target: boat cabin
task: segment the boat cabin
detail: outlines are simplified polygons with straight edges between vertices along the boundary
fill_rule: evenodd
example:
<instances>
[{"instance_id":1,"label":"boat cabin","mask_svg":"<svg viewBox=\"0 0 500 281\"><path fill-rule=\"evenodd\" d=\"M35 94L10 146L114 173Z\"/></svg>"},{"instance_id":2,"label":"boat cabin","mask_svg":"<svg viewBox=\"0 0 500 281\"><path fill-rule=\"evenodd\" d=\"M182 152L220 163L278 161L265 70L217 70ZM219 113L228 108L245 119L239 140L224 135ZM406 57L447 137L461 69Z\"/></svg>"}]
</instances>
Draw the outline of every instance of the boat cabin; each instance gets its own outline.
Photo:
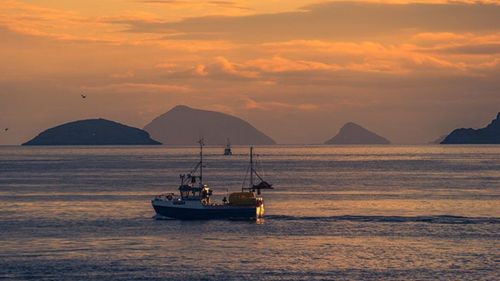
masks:
<instances>
[{"instance_id":1,"label":"boat cabin","mask_svg":"<svg viewBox=\"0 0 500 281\"><path fill-rule=\"evenodd\" d=\"M204 184L206 185L202 185L195 187L188 185L181 185L179 188L180 194L182 199L185 200L197 200L208 199L212 194L213 193L211 189L209 189L208 185Z\"/></svg>"}]
</instances>

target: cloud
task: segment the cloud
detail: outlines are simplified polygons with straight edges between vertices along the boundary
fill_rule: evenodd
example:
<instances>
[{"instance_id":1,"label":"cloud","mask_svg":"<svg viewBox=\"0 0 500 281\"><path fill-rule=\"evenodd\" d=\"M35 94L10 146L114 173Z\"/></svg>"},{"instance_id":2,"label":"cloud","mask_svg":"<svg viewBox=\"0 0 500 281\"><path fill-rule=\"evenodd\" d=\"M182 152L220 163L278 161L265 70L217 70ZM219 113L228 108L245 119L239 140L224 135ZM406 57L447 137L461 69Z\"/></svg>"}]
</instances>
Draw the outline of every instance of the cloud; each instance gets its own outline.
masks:
<instances>
[{"instance_id":1,"label":"cloud","mask_svg":"<svg viewBox=\"0 0 500 281\"><path fill-rule=\"evenodd\" d=\"M113 78L121 79L126 78L130 78L135 76L133 75L135 75L133 71L128 70L128 71L123 72L119 73L114 73L110 75Z\"/></svg>"},{"instance_id":2,"label":"cloud","mask_svg":"<svg viewBox=\"0 0 500 281\"><path fill-rule=\"evenodd\" d=\"M208 74L208 73L206 68L207 67L202 64L198 64L194 69L194 71L193 71L195 75L202 76L207 76Z\"/></svg>"},{"instance_id":3,"label":"cloud","mask_svg":"<svg viewBox=\"0 0 500 281\"><path fill-rule=\"evenodd\" d=\"M117 94L124 93L132 93L143 94L147 93L172 94L191 92L191 87L183 85L168 84L152 83L147 83L129 82L127 83L121 83L111 84L100 86L85 86L81 88L84 90L90 92L105 92Z\"/></svg>"},{"instance_id":4,"label":"cloud","mask_svg":"<svg viewBox=\"0 0 500 281\"><path fill-rule=\"evenodd\" d=\"M319 39L338 40L367 39L376 36L388 36L388 34L409 31L445 32L488 31L496 30L500 24L500 5L476 3L472 4L458 3L434 4L415 3L411 4L394 4L351 2L331 2L304 7L301 11L288 12L242 16L216 16L194 17L175 22L157 22L133 21L129 22L127 31L141 33L165 33L173 30L182 34L197 33L218 33L226 39L237 42L259 42L282 41L298 39L313 40Z\"/></svg>"},{"instance_id":5,"label":"cloud","mask_svg":"<svg viewBox=\"0 0 500 281\"><path fill-rule=\"evenodd\" d=\"M108 35L103 37L103 31L108 31L117 30L115 26L103 24L96 20L82 16L75 12L71 11L48 8L16 1L3 1L0 7L0 25L16 33L29 36L44 37L55 40L60 40L78 42L113 42L115 37ZM95 30L100 30L100 33L96 33Z\"/></svg>"},{"instance_id":6,"label":"cloud","mask_svg":"<svg viewBox=\"0 0 500 281\"><path fill-rule=\"evenodd\" d=\"M418 33L412 36L412 40L421 44L433 44L447 42L451 42L467 40L469 38L470 38L471 33L461 34L454 33L450 32L421 32L423 33Z\"/></svg>"},{"instance_id":7,"label":"cloud","mask_svg":"<svg viewBox=\"0 0 500 281\"><path fill-rule=\"evenodd\" d=\"M240 77L247 78L254 78L258 77L258 73L254 71L248 70L248 66L231 62L227 59L221 56L215 58L216 63L218 67L223 73Z\"/></svg>"},{"instance_id":8,"label":"cloud","mask_svg":"<svg viewBox=\"0 0 500 281\"><path fill-rule=\"evenodd\" d=\"M338 70L339 68L338 66L315 61L301 60L292 60L279 56L274 56L270 59L259 59L251 60L246 63L247 67L252 68L258 69L263 72L273 73L286 72L296 72L317 71Z\"/></svg>"},{"instance_id":9,"label":"cloud","mask_svg":"<svg viewBox=\"0 0 500 281\"><path fill-rule=\"evenodd\" d=\"M245 6L241 5L241 4L234 1L198 1L176 0L139 0L138 3L143 3L155 5L165 5L178 7L185 8L206 8L211 6L219 8L231 9L242 10L253 10L252 8Z\"/></svg>"},{"instance_id":10,"label":"cloud","mask_svg":"<svg viewBox=\"0 0 500 281\"><path fill-rule=\"evenodd\" d=\"M202 76L206 79L241 80L267 82L286 84L293 83L317 83L321 84L328 81L335 83L347 79L354 79L365 80L371 76L377 79L387 79L379 75L392 75L396 77L416 75L445 75L474 76L478 75L477 69L485 70L489 67L493 69L498 66L489 62L493 59L489 56L476 58L451 56L451 54L463 54L467 48L480 48L481 45L456 45L451 46L438 45L424 48L414 44L385 45L371 42L356 43L315 41L308 41L300 40L265 44L266 50L271 56L244 60L234 60L221 56L216 57L210 62L196 65L191 72L196 76ZM318 60L302 59L304 48L314 53ZM176 74L173 70L172 75L177 77L186 71L181 69ZM494 54L493 50L496 45L492 43L491 50L486 54ZM480 49L475 51L485 53L485 49ZM278 55L274 53L281 53L286 55Z\"/></svg>"},{"instance_id":11,"label":"cloud","mask_svg":"<svg viewBox=\"0 0 500 281\"><path fill-rule=\"evenodd\" d=\"M415 47L420 49L420 51L426 52L430 52L453 55L494 55L500 53L500 33L482 34L466 33L462 34L450 33L421 33L413 36L411 41L418 46Z\"/></svg>"},{"instance_id":12,"label":"cloud","mask_svg":"<svg viewBox=\"0 0 500 281\"><path fill-rule=\"evenodd\" d=\"M451 54L455 54L474 55L491 55L500 54L500 43L487 43L485 44L471 44L455 46L442 47L435 51Z\"/></svg>"},{"instance_id":13,"label":"cloud","mask_svg":"<svg viewBox=\"0 0 500 281\"><path fill-rule=\"evenodd\" d=\"M274 101L258 102L252 99L247 97L244 101L244 105L245 109L251 110L272 111L280 110L283 111L293 110L304 111L311 111L319 109L319 105L308 103L294 104L282 102Z\"/></svg>"}]
</instances>

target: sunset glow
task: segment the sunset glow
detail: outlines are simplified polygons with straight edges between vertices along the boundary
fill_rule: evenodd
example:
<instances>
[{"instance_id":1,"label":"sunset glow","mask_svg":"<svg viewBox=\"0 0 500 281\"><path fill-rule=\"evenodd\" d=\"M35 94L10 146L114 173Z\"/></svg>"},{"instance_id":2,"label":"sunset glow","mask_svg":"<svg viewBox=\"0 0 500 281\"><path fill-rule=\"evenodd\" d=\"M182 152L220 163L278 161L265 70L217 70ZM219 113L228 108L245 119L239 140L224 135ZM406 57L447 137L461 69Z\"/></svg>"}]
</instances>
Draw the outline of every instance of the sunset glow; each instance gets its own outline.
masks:
<instances>
[{"instance_id":1,"label":"sunset glow","mask_svg":"<svg viewBox=\"0 0 500 281\"><path fill-rule=\"evenodd\" d=\"M140 127L176 105L180 104L232 114L247 120L280 143L320 143L333 135L344 122L359 122L398 143L425 143L449 132L458 126L482 127L500 110L500 6L497 1L333 1L329 2L301 0L283 1L225 1L149 0L53 1L49 0L7 1L0 3L0 126L12 128L0 138L0 144L20 144L47 127L77 119L103 117ZM84 103L79 97L82 92L88 96Z\"/></svg>"}]
</instances>

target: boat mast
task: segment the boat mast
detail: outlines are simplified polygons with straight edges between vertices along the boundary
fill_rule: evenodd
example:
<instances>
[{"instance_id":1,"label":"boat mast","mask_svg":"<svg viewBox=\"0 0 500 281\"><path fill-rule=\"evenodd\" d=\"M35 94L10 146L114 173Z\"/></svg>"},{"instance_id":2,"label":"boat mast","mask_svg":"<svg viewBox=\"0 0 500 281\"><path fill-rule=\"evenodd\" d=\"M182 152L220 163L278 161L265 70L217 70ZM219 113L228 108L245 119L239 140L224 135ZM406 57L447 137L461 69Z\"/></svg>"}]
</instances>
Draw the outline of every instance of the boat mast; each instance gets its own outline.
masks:
<instances>
[{"instance_id":1,"label":"boat mast","mask_svg":"<svg viewBox=\"0 0 500 281\"><path fill-rule=\"evenodd\" d=\"M203 139L202 137L199 141L200 147L200 176L199 178L201 186L203 183L202 176L203 176L202 172L203 174Z\"/></svg>"},{"instance_id":2,"label":"boat mast","mask_svg":"<svg viewBox=\"0 0 500 281\"><path fill-rule=\"evenodd\" d=\"M253 164L253 146L251 146L250 149L250 187L253 187L253 175L254 171Z\"/></svg>"}]
</instances>

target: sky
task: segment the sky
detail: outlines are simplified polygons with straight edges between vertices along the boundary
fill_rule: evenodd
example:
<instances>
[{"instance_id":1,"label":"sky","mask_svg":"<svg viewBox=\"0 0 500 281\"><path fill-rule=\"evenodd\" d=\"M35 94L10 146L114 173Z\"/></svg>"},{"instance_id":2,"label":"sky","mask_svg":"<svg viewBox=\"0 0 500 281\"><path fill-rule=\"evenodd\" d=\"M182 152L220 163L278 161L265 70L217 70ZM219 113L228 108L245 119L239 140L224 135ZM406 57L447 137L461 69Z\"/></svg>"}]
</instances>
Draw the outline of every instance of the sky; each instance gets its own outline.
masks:
<instances>
[{"instance_id":1,"label":"sky","mask_svg":"<svg viewBox=\"0 0 500 281\"><path fill-rule=\"evenodd\" d=\"M500 110L500 1L361 1L255 0L211 1L169 0L40 0L22 1L0 0L0 129L0 144L21 144L47 128L74 120L101 117L141 128L153 119L178 104L227 113L243 118L281 144L321 143L335 135L344 123L353 121L399 144L427 143L459 127L482 127L491 121Z\"/></svg>"}]
</instances>

